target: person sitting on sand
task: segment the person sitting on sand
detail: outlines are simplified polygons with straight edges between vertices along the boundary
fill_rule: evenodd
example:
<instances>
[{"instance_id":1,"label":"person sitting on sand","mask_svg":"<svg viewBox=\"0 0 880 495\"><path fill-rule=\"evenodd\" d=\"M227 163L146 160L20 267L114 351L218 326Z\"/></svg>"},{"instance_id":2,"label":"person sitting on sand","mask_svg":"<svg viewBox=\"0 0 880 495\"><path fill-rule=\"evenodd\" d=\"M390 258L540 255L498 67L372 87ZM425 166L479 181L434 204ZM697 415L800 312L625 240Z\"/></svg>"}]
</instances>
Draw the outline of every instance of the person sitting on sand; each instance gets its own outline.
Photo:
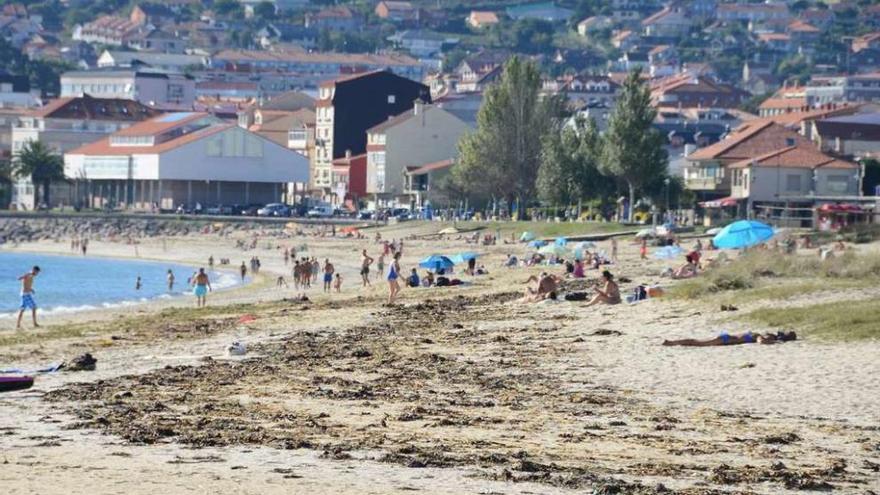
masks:
<instances>
[{"instance_id":1,"label":"person sitting on sand","mask_svg":"<svg viewBox=\"0 0 880 495\"><path fill-rule=\"evenodd\" d=\"M437 274L436 283L434 284L438 287L446 287L450 285L450 278L446 277L444 269L440 269Z\"/></svg>"},{"instance_id":2,"label":"person sitting on sand","mask_svg":"<svg viewBox=\"0 0 880 495\"><path fill-rule=\"evenodd\" d=\"M430 287L434 286L435 282L435 278L433 272L429 271L428 271L422 280L422 285L425 287Z\"/></svg>"},{"instance_id":3,"label":"person sitting on sand","mask_svg":"<svg viewBox=\"0 0 880 495\"><path fill-rule=\"evenodd\" d=\"M602 274L605 284L603 289L596 289L597 294L586 304L587 307L599 304L605 304L612 305L619 304L621 301L620 293L618 284L614 280L614 276L606 269Z\"/></svg>"},{"instance_id":4,"label":"person sitting on sand","mask_svg":"<svg viewBox=\"0 0 880 495\"><path fill-rule=\"evenodd\" d=\"M413 268L410 275L407 280L408 287L413 288L417 288L421 286L420 279L416 269Z\"/></svg>"},{"instance_id":5,"label":"person sitting on sand","mask_svg":"<svg viewBox=\"0 0 880 495\"><path fill-rule=\"evenodd\" d=\"M697 263L691 253L686 256L686 264L680 267L672 273L672 279L686 279L695 277L697 274Z\"/></svg>"},{"instance_id":6,"label":"person sitting on sand","mask_svg":"<svg viewBox=\"0 0 880 495\"><path fill-rule=\"evenodd\" d=\"M797 335L794 331L788 332L780 332L775 334L769 333L758 335L748 332L738 335L731 335L727 333L722 333L717 337L706 340L689 339L671 340L664 340L662 345L667 346L682 346L693 347L716 346L747 344L755 343L764 344L773 344L797 340Z\"/></svg>"},{"instance_id":7,"label":"person sitting on sand","mask_svg":"<svg viewBox=\"0 0 880 495\"><path fill-rule=\"evenodd\" d=\"M572 278L585 278L585 272L583 260L577 259L574 264L574 268L572 272Z\"/></svg>"},{"instance_id":8,"label":"person sitting on sand","mask_svg":"<svg viewBox=\"0 0 880 495\"><path fill-rule=\"evenodd\" d=\"M538 277L531 275L525 284L530 284L535 283L534 287L526 287L524 295L519 302L539 302L546 298L557 290L562 280L560 277L544 272Z\"/></svg>"},{"instance_id":9,"label":"person sitting on sand","mask_svg":"<svg viewBox=\"0 0 880 495\"><path fill-rule=\"evenodd\" d=\"M508 254L507 257L506 261L504 262L503 266L510 268L511 267L516 267L518 263L518 260L516 256Z\"/></svg>"}]
</instances>

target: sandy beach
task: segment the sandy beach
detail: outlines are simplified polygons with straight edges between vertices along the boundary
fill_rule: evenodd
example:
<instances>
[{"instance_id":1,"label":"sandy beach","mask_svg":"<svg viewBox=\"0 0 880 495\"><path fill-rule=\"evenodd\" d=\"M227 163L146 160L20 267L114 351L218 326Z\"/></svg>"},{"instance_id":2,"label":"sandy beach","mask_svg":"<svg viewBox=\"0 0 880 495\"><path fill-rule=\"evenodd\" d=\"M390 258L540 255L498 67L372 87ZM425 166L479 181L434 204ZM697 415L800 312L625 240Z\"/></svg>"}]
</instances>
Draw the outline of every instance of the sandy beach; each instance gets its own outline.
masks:
<instances>
[{"instance_id":1,"label":"sandy beach","mask_svg":"<svg viewBox=\"0 0 880 495\"><path fill-rule=\"evenodd\" d=\"M365 239L259 234L256 250L237 249L235 236L195 235L141 239L137 247L120 242L92 241L89 255L205 264L208 256L230 259L230 270L255 255L263 262L261 272L250 285L209 294L207 310L196 311L194 298L185 296L126 308L45 316L43 329L14 332L13 322L0 321L0 367L35 368L89 351L99 360L95 371L40 374L32 390L0 394L1 485L10 494L146 493L583 493L780 494L818 490L862 494L880 491L880 341L838 341L809 337L783 344L693 348L661 346L663 339L712 338L720 332L777 331L745 315L764 308L800 309L822 303L848 304L880 298L880 286L872 283L804 292L783 298L742 300L735 312L719 312L717 296L698 301L666 297L629 304L586 308L578 302L517 304L527 278L548 267L501 268L506 253L523 254L522 244L475 246L453 236L437 238L438 224L412 222L379 229L384 239L406 238L401 265L405 274L427 254L478 251L489 275L461 277L467 284L453 288L405 289L398 304L387 306L387 282L375 277L371 288L361 288L358 274L360 250L379 256L373 229L364 230ZM291 276L281 254L285 246L333 263L344 278L342 294L324 294L313 285L307 302L293 300L300 290L275 288L277 275ZM620 239L620 263L611 266L626 295L638 284L678 284L658 275L671 261L638 259L638 246L627 236ZM1 248L29 252L69 254L68 239ZM591 290L599 273L590 269L586 279L565 282L570 290ZM227 357L224 348L236 339L248 344L246 356ZM857 247L858 252L876 252L876 244ZM610 252L609 241L599 241L599 248Z\"/></svg>"}]
</instances>

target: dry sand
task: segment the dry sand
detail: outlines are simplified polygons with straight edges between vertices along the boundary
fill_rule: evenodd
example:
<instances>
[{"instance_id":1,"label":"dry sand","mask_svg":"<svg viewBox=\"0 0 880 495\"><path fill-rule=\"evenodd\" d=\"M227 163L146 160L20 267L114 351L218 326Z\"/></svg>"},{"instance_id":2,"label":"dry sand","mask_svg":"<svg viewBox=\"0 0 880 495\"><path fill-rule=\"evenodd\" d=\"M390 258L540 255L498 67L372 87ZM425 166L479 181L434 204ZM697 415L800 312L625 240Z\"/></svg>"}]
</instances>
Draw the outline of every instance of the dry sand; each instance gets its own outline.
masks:
<instances>
[{"instance_id":1,"label":"dry sand","mask_svg":"<svg viewBox=\"0 0 880 495\"><path fill-rule=\"evenodd\" d=\"M360 248L378 254L379 246L367 240L307 238L261 240L256 251L238 251L232 239L196 236L166 240L145 240L138 248L139 257L193 263L228 257L234 266L255 254L262 259L264 275L251 286L212 294L208 302L220 313L216 319L194 318L191 325L149 327L133 332L120 328L80 338L0 347L0 366L32 367L90 350L99 360L97 371L42 375L33 390L0 395L1 485L6 493L405 493L661 493L793 493L815 488L853 494L880 490L880 343L821 343L808 340L778 345L686 349L659 346L664 338L704 337L756 328L706 307L662 299L612 307L583 308L578 302L521 306L509 301L529 275L541 269L499 269L504 253L521 251L517 246L472 247L459 240L406 240L403 264L405 272L427 253L479 250L490 273L460 288L405 290L400 306L384 307L385 282L362 291L356 273ZM312 288L310 303L279 302L297 291L274 289L274 274L286 272L277 245L308 245L308 254L331 258L345 278L344 294L327 296ZM54 316L45 323L109 322L140 310L146 319L165 307L193 305L190 297L130 309ZM636 284L656 281L662 261L638 262L637 247L621 242L622 264L613 271ZM90 252L104 256L134 256L132 246L93 241ZM879 289L822 294L823 299L843 301L879 295ZM225 359L222 349L235 338L248 342L249 356ZM387 229L386 237L428 232L431 226L415 225ZM30 251L66 252L67 243L42 243L17 247ZM238 326L234 318L249 312L258 320ZM816 301L816 296L787 301L793 308Z\"/></svg>"}]
</instances>

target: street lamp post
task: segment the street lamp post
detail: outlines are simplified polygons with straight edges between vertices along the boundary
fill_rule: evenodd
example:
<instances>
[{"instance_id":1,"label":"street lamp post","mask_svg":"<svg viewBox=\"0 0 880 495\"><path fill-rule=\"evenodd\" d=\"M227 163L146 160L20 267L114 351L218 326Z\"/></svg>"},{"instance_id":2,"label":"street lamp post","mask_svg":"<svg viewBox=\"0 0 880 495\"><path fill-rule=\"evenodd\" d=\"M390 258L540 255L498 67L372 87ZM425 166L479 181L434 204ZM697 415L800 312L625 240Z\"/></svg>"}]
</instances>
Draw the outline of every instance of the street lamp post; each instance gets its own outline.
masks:
<instances>
[{"instance_id":1,"label":"street lamp post","mask_svg":"<svg viewBox=\"0 0 880 495\"><path fill-rule=\"evenodd\" d=\"M669 198L670 190L670 184L671 182L669 177L664 178L665 192L665 215L667 222L669 219L669 210L670 202Z\"/></svg>"}]
</instances>

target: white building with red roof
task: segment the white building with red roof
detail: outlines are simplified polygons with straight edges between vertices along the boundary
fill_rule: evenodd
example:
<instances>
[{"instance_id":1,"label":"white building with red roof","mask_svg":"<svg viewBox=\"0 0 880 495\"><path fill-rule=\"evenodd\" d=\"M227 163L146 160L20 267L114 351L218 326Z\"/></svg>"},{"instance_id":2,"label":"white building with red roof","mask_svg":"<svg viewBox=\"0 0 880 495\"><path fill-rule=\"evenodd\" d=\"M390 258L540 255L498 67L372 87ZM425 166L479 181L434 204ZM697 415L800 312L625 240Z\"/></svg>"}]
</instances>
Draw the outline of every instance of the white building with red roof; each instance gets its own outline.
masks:
<instances>
[{"instance_id":1,"label":"white building with red roof","mask_svg":"<svg viewBox=\"0 0 880 495\"><path fill-rule=\"evenodd\" d=\"M289 183L305 183L308 179L308 159L299 153L231 123L226 123L206 113L184 112L167 114L131 126L97 141L65 153L65 175L75 183L73 202L98 207L121 204L134 208L150 208L156 204L163 209L172 209L180 205L227 205L276 202L281 201Z\"/></svg>"}]
</instances>

